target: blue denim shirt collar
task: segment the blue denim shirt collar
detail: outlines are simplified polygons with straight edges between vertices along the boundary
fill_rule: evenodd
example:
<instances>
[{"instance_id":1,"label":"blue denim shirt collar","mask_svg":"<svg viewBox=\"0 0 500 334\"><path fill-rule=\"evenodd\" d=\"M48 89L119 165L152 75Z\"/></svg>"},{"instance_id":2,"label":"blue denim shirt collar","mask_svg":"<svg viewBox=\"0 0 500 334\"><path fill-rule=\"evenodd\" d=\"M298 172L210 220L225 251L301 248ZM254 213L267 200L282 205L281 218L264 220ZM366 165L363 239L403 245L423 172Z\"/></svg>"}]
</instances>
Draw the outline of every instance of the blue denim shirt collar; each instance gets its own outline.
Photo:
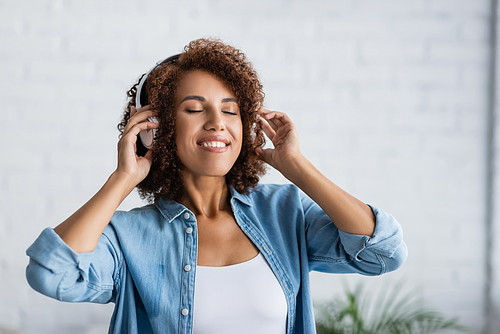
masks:
<instances>
[{"instance_id":1,"label":"blue denim shirt collar","mask_svg":"<svg viewBox=\"0 0 500 334\"><path fill-rule=\"evenodd\" d=\"M168 223L170 223L186 211L189 211L192 215L192 212L183 205L175 201L171 200L160 199L156 203L157 207ZM242 203L250 207L254 207L248 195L242 194L237 191L232 187L230 185L229 189L231 196L231 202L237 200Z\"/></svg>"},{"instance_id":2,"label":"blue denim shirt collar","mask_svg":"<svg viewBox=\"0 0 500 334\"><path fill-rule=\"evenodd\" d=\"M231 187L229 187L232 198L231 199L232 202L235 199L239 200L242 203L250 207L253 207L253 205L249 195L241 194L237 191L233 188L235 187L230 186Z\"/></svg>"},{"instance_id":3,"label":"blue denim shirt collar","mask_svg":"<svg viewBox=\"0 0 500 334\"><path fill-rule=\"evenodd\" d=\"M191 212L184 206L176 201L160 199L160 200L156 202L156 206L160 212L167 221L169 223L170 223L183 213L187 211Z\"/></svg>"}]
</instances>

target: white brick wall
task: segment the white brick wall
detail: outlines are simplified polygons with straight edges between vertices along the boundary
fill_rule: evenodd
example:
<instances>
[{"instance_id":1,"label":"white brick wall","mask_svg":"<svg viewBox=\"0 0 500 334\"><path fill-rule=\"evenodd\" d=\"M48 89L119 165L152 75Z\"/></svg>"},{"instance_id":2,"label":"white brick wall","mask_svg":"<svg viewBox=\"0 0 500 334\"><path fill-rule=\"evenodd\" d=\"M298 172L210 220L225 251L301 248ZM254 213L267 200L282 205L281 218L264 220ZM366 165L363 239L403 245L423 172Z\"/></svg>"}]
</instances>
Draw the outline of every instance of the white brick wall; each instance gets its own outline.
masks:
<instances>
[{"instance_id":1,"label":"white brick wall","mask_svg":"<svg viewBox=\"0 0 500 334\"><path fill-rule=\"evenodd\" d=\"M215 35L243 49L253 62L265 85L267 107L288 112L300 128L302 152L335 182L364 201L377 205L394 214L402 223L411 256L398 272L374 279L348 275L349 282L363 281L372 289L405 277L409 287L419 287L427 303L479 331L484 324L484 149L487 100L489 0L438 1L434 0L231 1L227 0L165 1L123 1L0 0L0 99L2 107L2 157L0 165L0 326L22 329L23 333L104 333L113 306L62 304L37 294L25 283L26 249L46 225L54 227L91 197L115 167L117 124L125 102L125 92L137 78L158 60L180 51L190 39ZM340 276L312 274L314 299L323 300L341 291ZM276 171L270 171L264 182L286 182ZM135 194L126 200L122 209L141 204Z\"/></svg>"}]
</instances>

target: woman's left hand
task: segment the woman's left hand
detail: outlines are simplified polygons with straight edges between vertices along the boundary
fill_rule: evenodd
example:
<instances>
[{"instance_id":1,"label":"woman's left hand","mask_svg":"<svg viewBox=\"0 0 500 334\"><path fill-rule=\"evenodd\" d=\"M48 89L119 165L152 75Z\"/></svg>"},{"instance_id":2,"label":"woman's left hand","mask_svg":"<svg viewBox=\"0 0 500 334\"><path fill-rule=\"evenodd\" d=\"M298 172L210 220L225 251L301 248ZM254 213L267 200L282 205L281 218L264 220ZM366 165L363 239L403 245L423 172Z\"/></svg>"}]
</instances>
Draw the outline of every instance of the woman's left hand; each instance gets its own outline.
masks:
<instances>
[{"instance_id":1,"label":"woman's left hand","mask_svg":"<svg viewBox=\"0 0 500 334\"><path fill-rule=\"evenodd\" d=\"M275 148L271 149L265 149L257 148L257 153L260 155L261 159L275 168L283 174L286 174L286 170L289 165L302 156L300 150L299 144L298 129L288 116L284 113L275 111L271 111L263 108L258 112L262 122L262 127L264 132L272 142Z\"/></svg>"},{"instance_id":2,"label":"woman's left hand","mask_svg":"<svg viewBox=\"0 0 500 334\"><path fill-rule=\"evenodd\" d=\"M275 149L256 149L262 160L263 160L281 172L286 178L297 186L322 208L340 230L353 234L372 236L375 228L375 217L370 207L352 196L337 186L320 172L300 152L297 128L285 113L261 109L259 113L261 117L263 130L272 141Z\"/></svg>"}]
</instances>

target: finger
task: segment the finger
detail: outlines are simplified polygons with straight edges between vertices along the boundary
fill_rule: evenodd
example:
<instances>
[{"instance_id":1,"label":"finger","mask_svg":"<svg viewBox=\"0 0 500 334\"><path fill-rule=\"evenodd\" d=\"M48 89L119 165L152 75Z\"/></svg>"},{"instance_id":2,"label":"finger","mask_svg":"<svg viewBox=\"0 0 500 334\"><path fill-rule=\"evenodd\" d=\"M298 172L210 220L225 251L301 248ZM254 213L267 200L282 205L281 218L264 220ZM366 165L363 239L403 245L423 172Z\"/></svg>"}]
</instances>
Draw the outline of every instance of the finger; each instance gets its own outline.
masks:
<instances>
[{"instance_id":1,"label":"finger","mask_svg":"<svg viewBox=\"0 0 500 334\"><path fill-rule=\"evenodd\" d=\"M142 107L138 110L139 114L141 112L147 111L152 109L150 105L147 105Z\"/></svg>"},{"instance_id":2,"label":"finger","mask_svg":"<svg viewBox=\"0 0 500 334\"><path fill-rule=\"evenodd\" d=\"M133 127L132 127L128 133L124 134L118 143L118 156L126 155L125 156L132 154L133 155L137 155L137 149L136 145L138 135L142 130L158 128L158 124L150 122L144 122L137 124Z\"/></svg>"},{"instance_id":3,"label":"finger","mask_svg":"<svg viewBox=\"0 0 500 334\"><path fill-rule=\"evenodd\" d=\"M255 149L257 150L256 151L259 156L260 159L269 164L271 164L271 157L273 149L263 149L259 147Z\"/></svg>"},{"instance_id":4,"label":"finger","mask_svg":"<svg viewBox=\"0 0 500 334\"><path fill-rule=\"evenodd\" d=\"M141 112L146 111L151 109L152 108L148 105L147 105L143 107L138 110L137 109L133 104L131 107L130 117L133 117L137 112Z\"/></svg>"},{"instance_id":5,"label":"finger","mask_svg":"<svg viewBox=\"0 0 500 334\"><path fill-rule=\"evenodd\" d=\"M128 132L132 127L139 123L146 121L149 117L153 117L154 116L154 112L152 110L148 109L149 110L142 110L137 112L134 116L130 118L124 130L124 133Z\"/></svg>"},{"instance_id":6,"label":"finger","mask_svg":"<svg viewBox=\"0 0 500 334\"><path fill-rule=\"evenodd\" d=\"M272 141L276 134L275 129L272 128L272 127L266 120L262 119L262 129L264 132L269 138L269 140L270 138Z\"/></svg>"},{"instance_id":7,"label":"finger","mask_svg":"<svg viewBox=\"0 0 500 334\"><path fill-rule=\"evenodd\" d=\"M291 121L291 120L286 113L275 111L273 117L271 118L273 122L274 122L278 125L281 126L287 123L290 123Z\"/></svg>"},{"instance_id":8,"label":"finger","mask_svg":"<svg viewBox=\"0 0 500 334\"><path fill-rule=\"evenodd\" d=\"M265 119L272 125L275 131L277 127L280 127L289 122L291 122L291 120L286 113L281 112L277 111L272 111L265 109L261 109L260 112L261 116Z\"/></svg>"},{"instance_id":9,"label":"finger","mask_svg":"<svg viewBox=\"0 0 500 334\"><path fill-rule=\"evenodd\" d=\"M282 127L277 131L277 136L274 138L277 140L273 140L273 145L274 143L275 147L281 142L283 143L288 138L292 138L288 136L294 129L292 125L292 124L289 123Z\"/></svg>"},{"instance_id":10,"label":"finger","mask_svg":"<svg viewBox=\"0 0 500 334\"><path fill-rule=\"evenodd\" d=\"M153 129L158 127L158 124L150 122L144 122L142 123L136 124L135 126L131 128L128 132L124 134L120 140L119 139L118 146L119 148L123 147L127 147L128 145L132 145L135 149L135 145L137 141L137 137L140 132L140 131L148 129Z\"/></svg>"},{"instance_id":11,"label":"finger","mask_svg":"<svg viewBox=\"0 0 500 334\"><path fill-rule=\"evenodd\" d=\"M276 131L282 126L283 126L282 122L279 121L273 118L270 119L266 121L268 121L268 122L275 131Z\"/></svg>"},{"instance_id":12,"label":"finger","mask_svg":"<svg viewBox=\"0 0 500 334\"><path fill-rule=\"evenodd\" d=\"M269 114L268 114L261 116L260 114L259 117L264 125L264 123L270 125L273 130L275 131L279 128L278 127L275 122L271 122L270 119L266 119L266 117L270 117Z\"/></svg>"},{"instance_id":13,"label":"finger","mask_svg":"<svg viewBox=\"0 0 500 334\"><path fill-rule=\"evenodd\" d=\"M259 116L267 120L273 119L275 116L277 112L262 108L262 109L259 110Z\"/></svg>"},{"instance_id":14,"label":"finger","mask_svg":"<svg viewBox=\"0 0 500 334\"><path fill-rule=\"evenodd\" d=\"M125 129L122 137L132 136L136 138L140 131L150 129L157 129L159 126L159 124L152 122L148 122L146 116L146 119L135 124L130 124L130 128L128 123ZM128 129L126 128L129 127Z\"/></svg>"},{"instance_id":15,"label":"finger","mask_svg":"<svg viewBox=\"0 0 500 334\"><path fill-rule=\"evenodd\" d=\"M267 115L270 114L274 113L277 111L268 110L270 109L260 108L262 109L258 109L260 110L258 111L261 116Z\"/></svg>"},{"instance_id":16,"label":"finger","mask_svg":"<svg viewBox=\"0 0 500 334\"><path fill-rule=\"evenodd\" d=\"M270 119L274 117L276 112L268 110L263 110L261 109L259 113L259 117L260 116L265 119Z\"/></svg>"}]
</instances>

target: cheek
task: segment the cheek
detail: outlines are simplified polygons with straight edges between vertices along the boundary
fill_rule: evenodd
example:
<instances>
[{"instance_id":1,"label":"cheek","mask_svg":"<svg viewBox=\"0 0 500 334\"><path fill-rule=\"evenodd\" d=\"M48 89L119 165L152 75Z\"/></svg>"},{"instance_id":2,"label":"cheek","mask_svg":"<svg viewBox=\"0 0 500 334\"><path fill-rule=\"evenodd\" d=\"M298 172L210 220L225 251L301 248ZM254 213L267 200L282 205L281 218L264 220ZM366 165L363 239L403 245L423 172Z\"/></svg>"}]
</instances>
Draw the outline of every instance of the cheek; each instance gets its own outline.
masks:
<instances>
[{"instance_id":1,"label":"cheek","mask_svg":"<svg viewBox=\"0 0 500 334\"><path fill-rule=\"evenodd\" d=\"M244 134L243 126L240 122L239 133L240 140L241 144L243 142Z\"/></svg>"},{"instance_id":2,"label":"cheek","mask_svg":"<svg viewBox=\"0 0 500 334\"><path fill-rule=\"evenodd\" d=\"M181 145L185 140L188 135L187 130L188 132L189 127L186 126L186 121L181 118L177 118L176 122L175 123L175 138L176 144Z\"/></svg>"},{"instance_id":3,"label":"cheek","mask_svg":"<svg viewBox=\"0 0 500 334\"><path fill-rule=\"evenodd\" d=\"M239 121L235 121L232 125L233 130L234 128L234 135L241 139L240 140L241 142L243 135L243 125L241 120L237 120Z\"/></svg>"}]
</instances>

